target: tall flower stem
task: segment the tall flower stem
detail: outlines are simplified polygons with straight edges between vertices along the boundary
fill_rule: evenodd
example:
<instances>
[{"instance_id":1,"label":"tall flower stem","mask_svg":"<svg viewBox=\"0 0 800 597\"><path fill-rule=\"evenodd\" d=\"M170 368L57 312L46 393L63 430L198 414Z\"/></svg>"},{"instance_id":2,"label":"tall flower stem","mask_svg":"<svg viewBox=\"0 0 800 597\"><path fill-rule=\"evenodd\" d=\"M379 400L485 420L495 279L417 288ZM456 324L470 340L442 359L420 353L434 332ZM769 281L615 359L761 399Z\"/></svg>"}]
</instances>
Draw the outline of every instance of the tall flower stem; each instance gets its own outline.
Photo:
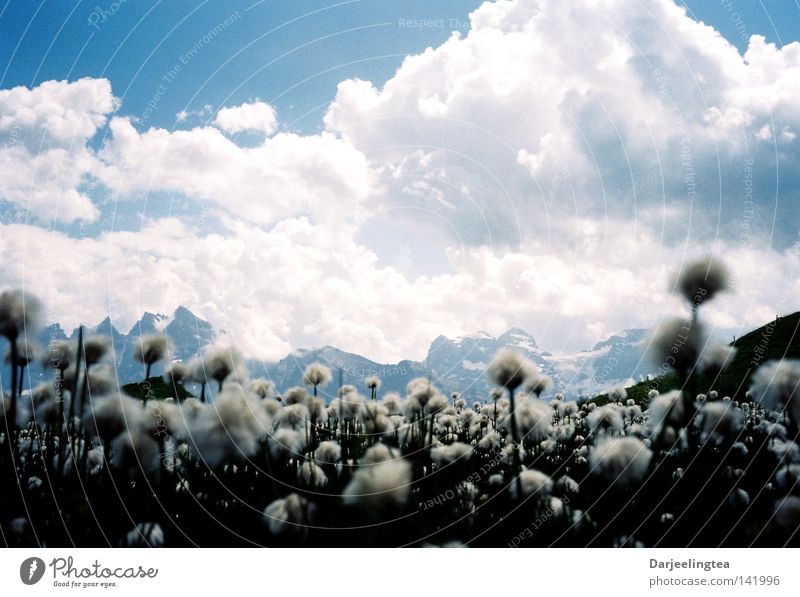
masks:
<instances>
[{"instance_id":1,"label":"tall flower stem","mask_svg":"<svg viewBox=\"0 0 800 597\"><path fill-rule=\"evenodd\" d=\"M84 411L86 398L88 389L89 381L88 374L89 376L89 365L87 364L85 368L84 373L83 385L81 391L78 413L78 416L82 418Z\"/></svg>"},{"instance_id":2,"label":"tall flower stem","mask_svg":"<svg viewBox=\"0 0 800 597\"><path fill-rule=\"evenodd\" d=\"M19 372L18 391L18 395L21 396L23 391L24 379L24 374L26 366L25 364L19 366Z\"/></svg>"},{"instance_id":3,"label":"tall flower stem","mask_svg":"<svg viewBox=\"0 0 800 597\"><path fill-rule=\"evenodd\" d=\"M18 351L18 347L16 338L10 338L10 345L11 377L11 395L8 421L10 419L12 428L16 423L17 401L17 379L18 373L17 369Z\"/></svg>"},{"instance_id":4,"label":"tall flower stem","mask_svg":"<svg viewBox=\"0 0 800 597\"><path fill-rule=\"evenodd\" d=\"M76 359L74 377L70 395L69 415L68 424L68 429L72 421L74 414L80 375L81 363L83 355L83 326L79 325L78 344L78 348L76 354Z\"/></svg>"},{"instance_id":5,"label":"tall flower stem","mask_svg":"<svg viewBox=\"0 0 800 597\"><path fill-rule=\"evenodd\" d=\"M521 486L519 477L520 471L519 437L516 418L516 414L514 390L509 387L510 407L510 420L512 440L514 445L512 456L513 460L513 474L516 480L517 497L521 497Z\"/></svg>"}]
</instances>

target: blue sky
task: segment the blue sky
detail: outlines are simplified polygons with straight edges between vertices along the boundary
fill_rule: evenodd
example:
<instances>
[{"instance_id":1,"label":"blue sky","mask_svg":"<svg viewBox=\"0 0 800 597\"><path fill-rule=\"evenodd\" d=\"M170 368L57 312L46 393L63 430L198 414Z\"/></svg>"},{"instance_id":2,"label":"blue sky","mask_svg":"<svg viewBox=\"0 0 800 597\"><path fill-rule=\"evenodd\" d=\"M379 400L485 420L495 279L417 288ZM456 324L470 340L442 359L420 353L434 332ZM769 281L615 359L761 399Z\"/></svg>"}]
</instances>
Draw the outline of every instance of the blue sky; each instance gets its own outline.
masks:
<instances>
[{"instance_id":1,"label":"blue sky","mask_svg":"<svg viewBox=\"0 0 800 597\"><path fill-rule=\"evenodd\" d=\"M450 35L451 25L465 27L476 1L433 2L421 0L399 2L366 0L334 2L289 2L263 1L199 2L178 0L167 2L126 2L112 15L112 2L79 2L75 8L69 2L7 2L0 23L0 63L6 72L0 86L33 85L48 79L74 79L86 76L109 78L124 101L123 114L141 115L165 75L205 33L237 13L243 17L215 39L212 48L203 51L184 68L161 100L151 119L154 126L173 127L175 114L182 110L200 110L207 104L217 107L259 98L276 106L288 128L309 132L320 128L323 109L334 98L338 81L355 77L381 82L389 78L405 56L441 43ZM405 20L431 20L429 27L404 26Z\"/></svg>"},{"instance_id":2,"label":"blue sky","mask_svg":"<svg viewBox=\"0 0 800 597\"><path fill-rule=\"evenodd\" d=\"M125 329L145 310L169 313L182 304L224 329L247 354L278 359L294 347L331 344L385 361L421 357L434 337L485 330L498 335L514 325L527 329L552 352L582 349L626 327L649 327L683 307L667 292L668 281L680 262L709 252L736 262L739 292L719 301L710 323L724 334L740 332L796 307L791 297L800 295L800 250L796 223L800 216L800 43L799 1L690 0L687 18L668 0L517 0L482 4L474 0L150 2L6 2L0 5L0 278L5 286L26 286L45 295L51 317L69 327L111 316ZM71 256L52 269L51 254Z\"/></svg>"},{"instance_id":3,"label":"blue sky","mask_svg":"<svg viewBox=\"0 0 800 597\"><path fill-rule=\"evenodd\" d=\"M201 37L235 13L243 18L218 36L214 43L189 63L160 98L149 122L154 126L175 127L175 115L182 110L199 111L207 104L215 108L259 98L276 107L286 128L306 132L319 130L325 107L333 100L338 82L355 76L381 84L393 74L405 56L443 43L453 30L466 31L469 12L481 3L475 0L382 0L308 1L240 0L201 2L182 0L153 2L129 0L114 13L111 0L87 2L5 1L0 19L0 88L35 85L48 79L109 78L117 95L123 98L122 114L142 116L164 77ZM781 44L800 39L800 6L796 0L747 1L739 0L693 0L681 3L698 19L713 26L742 51L750 34L761 34L771 41ZM418 26L404 24L415 21L428 22Z\"/></svg>"}]
</instances>

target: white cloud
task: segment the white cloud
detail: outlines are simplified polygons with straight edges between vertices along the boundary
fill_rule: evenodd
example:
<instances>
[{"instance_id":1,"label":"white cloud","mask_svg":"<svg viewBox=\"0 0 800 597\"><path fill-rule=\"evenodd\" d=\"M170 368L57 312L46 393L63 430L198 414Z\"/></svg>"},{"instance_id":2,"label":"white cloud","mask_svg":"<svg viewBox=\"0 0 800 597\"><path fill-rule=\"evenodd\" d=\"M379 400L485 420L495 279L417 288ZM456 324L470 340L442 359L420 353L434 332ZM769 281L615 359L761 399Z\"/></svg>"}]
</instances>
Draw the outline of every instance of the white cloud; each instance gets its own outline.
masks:
<instances>
[{"instance_id":1,"label":"white cloud","mask_svg":"<svg viewBox=\"0 0 800 597\"><path fill-rule=\"evenodd\" d=\"M81 189L95 165L94 156L82 145L72 148L57 147L31 154L21 145L0 149L0 198L16 206L22 215L30 214L42 220L59 220L69 222L77 220L94 221L99 215L99 210Z\"/></svg>"},{"instance_id":2,"label":"white cloud","mask_svg":"<svg viewBox=\"0 0 800 597\"><path fill-rule=\"evenodd\" d=\"M109 124L110 136L98 154L102 164L95 174L105 185L123 197L156 191L180 193L194 199L218 204L237 217L264 224L274 223L284 218L305 214L316 221L344 217L369 195L372 174L362 154L329 132L311 136L283 133L267 138L256 147L242 147L211 126L171 132L153 127L140 133L128 119L114 117Z\"/></svg>"},{"instance_id":3,"label":"white cloud","mask_svg":"<svg viewBox=\"0 0 800 597\"><path fill-rule=\"evenodd\" d=\"M118 103L112 93L110 83L104 79L81 79L72 83L61 81L48 81L32 89L21 87L0 91L0 133L4 142L0 146L0 198L42 220L58 219L69 222L80 219L91 222L100 214L84 190L96 165L95 157L86 144L105 123L108 114L115 110Z\"/></svg>"},{"instance_id":4,"label":"white cloud","mask_svg":"<svg viewBox=\"0 0 800 597\"><path fill-rule=\"evenodd\" d=\"M756 225L769 232L774 215L780 223L774 241L784 248L794 242L795 232L788 223L800 218L799 148L793 134L772 136L770 130L796 130L800 122L800 42L777 47L754 35L744 57L714 29L693 20L670 0L598 0L577 5L559 0L509 0L485 3L471 15L471 29L465 37L455 34L441 46L407 58L395 75L380 89L362 80L343 81L324 119L328 128L340 134L368 156L373 165L404 174L387 192L390 203L413 204L432 210L467 242L485 243L489 238L517 243L529 233L540 234L542 217L564 217L572 214L634 218L641 208L664 203L682 205L684 217L676 222L652 221L653 226L666 226L671 239L683 237L692 216L704 233L710 226L730 234L741 221L742 178L745 160L752 159L758 189ZM410 198L406 192L415 177L437 185L444 195L434 202ZM781 201L774 206L775 178L779 172ZM747 142L750 134L766 142Z\"/></svg>"},{"instance_id":5,"label":"white cloud","mask_svg":"<svg viewBox=\"0 0 800 597\"><path fill-rule=\"evenodd\" d=\"M47 81L32 89L17 87L0 91L0 131L9 131L19 127L27 131L37 130L46 135L45 143L62 145L82 144L84 140L91 138L106 121L106 116L116 108L118 102L112 95L110 82L105 79L84 78L72 83L61 81Z\"/></svg>"},{"instance_id":6,"label":"white cloud","mask_svg":"<svg viewBox=\"0 0 800 597\"><path fill-rule=\"evenodd\" d=\"M233 134L245 131L255 131L262 132L266 135L272 135L277 129L277 113L273 107L263 102L258 101L233 107L228 107L220 109L213 124L224 131Z\"/></svg>"},{"instance_id":7,"label":"white cloud","mask_svg":"<svg viewBox=\"0 0 800 597\"><path fill-rule=\"evenodd\" d=\"M684 257L679 249L665 249L650 237L604 237L588 229L575 253L552 254L544 242L534 242L515 252L469 247L449 253L454 272L410 280L393 268L381 265L373 252L353 241L352 230L313 225L305 218L286 220L270 230L235 221L221 234L200 233L173 217L147 222L141 230L104 233L98 237L78 239L30 225L0 226L0 274L6 286L24 286L46 300L50 315L71 329L80 321L95 323L109 314L117 327L126 331L145 310L165 312L183 304L228 333L232 342L250 357L280 359L293 348L331 344L386 362L424 357L431 340L440 334L458 335L481 329L497 335L515 324L531 330L545 347L555 351L581 349L624 327L651 326L663 316L681 312L680 300L667 294L667 282ZM732 246L720 248L735 270L736 293L704 308L705 319L717 327L741 333L791 308L800 289L800 276L784 274L800 270L798 251L778 254Z\"/></svg>"}]
</instances>

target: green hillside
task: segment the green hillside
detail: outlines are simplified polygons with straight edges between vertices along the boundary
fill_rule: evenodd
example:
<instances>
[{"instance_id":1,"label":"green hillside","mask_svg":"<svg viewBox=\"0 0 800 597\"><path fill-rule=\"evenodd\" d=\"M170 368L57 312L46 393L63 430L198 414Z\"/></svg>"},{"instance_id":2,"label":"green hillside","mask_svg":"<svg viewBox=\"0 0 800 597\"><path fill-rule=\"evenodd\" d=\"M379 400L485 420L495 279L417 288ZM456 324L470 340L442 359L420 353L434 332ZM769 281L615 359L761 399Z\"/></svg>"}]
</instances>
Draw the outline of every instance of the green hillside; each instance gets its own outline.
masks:
<instances>
[{"instance_id":1,"label":"green hillside","mask_svg":"<svg viewBox=\"0 0 800 597\"><path fill-rule=\"evenodd\" d=\"M735 399L743 399L750 385L750 380L755 370L762 364L770 360L783 359L800 359L800 311L790 315L781 317L737 339L731 344L737 348L735 358L717 379L700 377L697 391L706 393L711 390L716 390L723 396L730 396ZM655 388L660 392L668 391L679 387L678 377L671 373L648 381L641 382L627 389L628 397L633 399L639 404L646 404L648 391ZM606 403L609 398L604 394L591 399L599 405Z\"/></svg>"},{"instance_id":2,"label":"green hillside","mask_svg":"<svg viewBox=\"0 0 800 597\"><path fill-rule=\"evenodd\" d=\"M152 377L145 381L125 385L121 388L125 393L139 399L154 399L161 400L170 397L175 397L176 392L172 385L167 383L160 377ZM178 385L177 387L178 397L181 401L193 395L185 390L182 386Z\"/></svg>"}]
</instances>

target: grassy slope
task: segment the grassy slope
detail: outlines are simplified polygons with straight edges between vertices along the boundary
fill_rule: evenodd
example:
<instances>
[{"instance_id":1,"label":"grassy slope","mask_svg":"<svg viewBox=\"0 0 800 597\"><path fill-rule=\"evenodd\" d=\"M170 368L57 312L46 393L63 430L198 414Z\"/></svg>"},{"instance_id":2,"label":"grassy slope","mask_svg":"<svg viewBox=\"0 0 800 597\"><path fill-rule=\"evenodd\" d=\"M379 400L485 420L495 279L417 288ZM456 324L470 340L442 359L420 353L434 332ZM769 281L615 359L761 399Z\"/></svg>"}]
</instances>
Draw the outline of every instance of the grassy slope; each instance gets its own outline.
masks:
<instances>
[{"instance_id":1,"label":"grassy slope","mask_svg":"<svg viewBox=\"0 0 800 597\"><path fill-rule=\"evenodd\" d=\"M737 339L733 344L737 349L735 358L717 379L706 378L699 381L698 391L707 392L713 389L718 391L721 395L741 399L749 388L751 375L759 365L773 359L800 359L800 312L796 312L765 325ZM647 403L647 393L654 388L662 392L678 388L679 384L677 377L672 373L627 388L628 397L643 405ZM609 401L606 394L590 399L600 405Z\"/></svg>"},{"instance_id":2,"label":"grassy slope","mask_svg":"<svg viewBox=\"0 0 800 597\"><path fill-rule=\"evenodd\" d=\"M149 399L164 399L168 397L175 397L175 390L171 384L167 384L161 377L151 377L146 382L132 383L123 386L122 390L129 395L141 399L146 397ZM193 396L182 387L178 385L177 389L180 401ZM149 382L149 388L146 386Z\"/></svg>"}]
</instances>

